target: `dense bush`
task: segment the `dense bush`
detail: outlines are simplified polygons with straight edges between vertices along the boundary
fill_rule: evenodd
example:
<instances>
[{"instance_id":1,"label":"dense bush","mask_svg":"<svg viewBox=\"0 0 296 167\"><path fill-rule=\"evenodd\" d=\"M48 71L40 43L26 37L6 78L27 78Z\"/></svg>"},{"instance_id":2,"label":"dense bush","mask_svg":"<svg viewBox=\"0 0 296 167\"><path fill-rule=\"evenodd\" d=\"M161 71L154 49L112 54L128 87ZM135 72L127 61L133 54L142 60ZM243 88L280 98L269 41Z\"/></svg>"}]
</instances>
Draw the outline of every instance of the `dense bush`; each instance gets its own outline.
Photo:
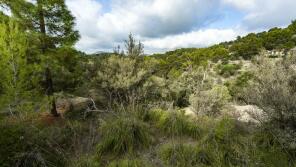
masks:
<instances>
[{"instance_id":1,"label":"dense bush","mask_svg":"<svg viewBox=\"0 0 296 167\"><path fill-rule=\"evenodd\" d=\"M234 99L241 100L243 99L244 89L248 86L250 81L253 77L253 74L250 72L245 72L241 74L233 80L228 81L224 84L226 85L228 89L230 94Z\"/></svg>"},{"instance_id":2,"label":"dense bush","mask_svg":"<svg viewBox=\"0 0 296 167\"><path fill-rule=\"evenodd\" d=\"M198 166L198 164L202 164L199 158L196 148L195 149L196 146L192 144L171 143L170 143L168 144L166 144L161 147L159 152L159 156L162 160L166 166L175 167L191 167Z\"/></svg>"},{"instance_id":3,"label":"dense bush","mask_svg":"<svg viewBox=\"0 0 296 167\"><path fill-rule=\"evenodd\" d=\"M148 148L152 141L152 137L149 131L149 126L145 123L135 118L124 115L114 119L111 119L103 124L101 128L102 137L102 141L98 146L98 154L101 156L105 154L105 153L109 153L113 155L119 155L127 153L135 153L139 149Z\"/></svg>"},{"instance_id":4,"label":"dense bush","mask_svg":"<svg viewBox=\"0 0 296 167\"><path fill-rule=\"evenodd\" d=\"M74 130L68 125L61 127L54 125L53 126L44 128L44 127L35 123L33 127L30 123L22 121L17 122L19 123L11 122L1 122L0 125L1 129L0 134L2 136L0 139L1 148L0 146L0 162L1 166L47 166L51 165L60 166L65 166L67 161L67 156L65 152L71 152L73 148L73 142Z\"/></svg>"},{"instance_id":5,"label":"dense bush","mask_svg":"<svg viewBox=\"0 0 296 167\"><path fill-rule=\"evenodd\" d=\"M125 160L115 161L110 163L108 166L109 167L151 167L145 162L140 160L134 159L136 160L131 160L127 159Z\"/></svg>"},{"instance_id":6,"label":"dense bush","mask_svg":"<svg viewBox=\"0 0 296 167\"><path fill-rule=\"evenodd\" d=\"M202 115L216 116L221 113L222 108L230 99L229 91L228 91L227 87L218 85L209 90L196 92L195 94L191 95L190 100L191 105L194 110L197 114Z\"/></svg>"},{"instance_id":7,"label":"dense bush","mask_svg":"<svg viewBox=\"0 0 296 167\"><path fill-rule=\"evenodd\" d=\"M227 65L220 64L218 67L218 71L219 75L222 75L224 77L229 77L235 75L237 72L241 67L240 65L236 64L225 64Z\"/></svg>"},{"instance_id":8,"label":"dense bush","mask_svg":"<svg viewBox=\"0 0 296 167\"><path fill-rule=\"evenodd\" d=\"M269 126L271 131L278 136L279 140L281 141L285 148L296 150L296 140L295 142L296 133L295 126L296 128L296 116L295 114L296 102L295 79L296 73L293 68L295 64L294 65L290 58L283 61L285 62L278 62L275 64L266 60L263 61L263 64L260 64L256 73L253 81L245 93L245 100L250 103L256 105L262 109L267 116L264 120L259 120L265 122Z\"/></svg>"}]
</instances>

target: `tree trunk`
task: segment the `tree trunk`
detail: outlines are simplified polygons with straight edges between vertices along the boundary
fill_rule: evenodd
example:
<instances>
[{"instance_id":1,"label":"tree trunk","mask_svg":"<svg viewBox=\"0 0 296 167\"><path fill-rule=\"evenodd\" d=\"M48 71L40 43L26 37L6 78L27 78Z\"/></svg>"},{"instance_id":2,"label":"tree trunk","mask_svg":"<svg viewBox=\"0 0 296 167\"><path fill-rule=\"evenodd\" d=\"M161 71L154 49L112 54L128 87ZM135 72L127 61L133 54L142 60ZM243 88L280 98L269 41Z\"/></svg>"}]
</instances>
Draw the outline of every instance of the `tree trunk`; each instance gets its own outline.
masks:
<instances>
[{"instance_id":1,"label":"tree trunk","mask_svg":"<svg viewBox=\"0 0 296 167\"><path fill-rule=\"evenodd\" d=\"M46 90L46 94L51 100L51 113L53 116L58 117L59 115L56 108L56 102L54 96L54 91L52 78L51 71L48 65L47 65L45 69ZM45 54L47 49L46 33L46 28L43 8L42 5L42 0L39 0L37 1L39 13L39 21L41 36L42 47L41 49L43 54Z\"/></svg>"}]
</instances>

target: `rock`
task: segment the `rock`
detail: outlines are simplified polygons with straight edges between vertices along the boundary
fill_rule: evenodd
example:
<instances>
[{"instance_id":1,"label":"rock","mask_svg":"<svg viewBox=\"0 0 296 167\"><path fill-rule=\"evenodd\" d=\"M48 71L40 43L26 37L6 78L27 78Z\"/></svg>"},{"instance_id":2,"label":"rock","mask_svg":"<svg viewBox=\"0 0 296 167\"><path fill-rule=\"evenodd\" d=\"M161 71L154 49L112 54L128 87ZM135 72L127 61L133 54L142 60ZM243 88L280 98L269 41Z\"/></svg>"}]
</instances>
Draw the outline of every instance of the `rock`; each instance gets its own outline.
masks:
<instances>
[{"instance_id":1,"label":"rock","mask_svg":"<svg viewBox=\"0 0 296 167\"><path fill-rule=\"evenodd\" d=\"M57 109L59 113L63 114L69 112L76 111L80 111L85 110L90 106L94 104L90 98L78 97L74 97L72 98L68 98L58 99L57 102Z\"/></svg>"},{"instance_id":2,"label":"rock","mask_svg":"<svg viewBox=\"0 0 296 167\"><path fill-rule=\"evenodd\" d=\"M72 98L69 100L71 105L71 110L74 111L80 111L85 110L90 106L91 106L93 102L92 101L90 98L78 97L74 98Z\"/></svg>"},{"instance_id":3,"label":"rock","mask_svg":"<svg viewBox=\"0 0 296 167\"><path fill-rule=\"evenodd\" d=\"M247 123L251 123L260 124L260 122L264 121L266 118L265 114L264 114L263 110L262 110L256 106L252 105L248 105L242 106L234 105L232 106L234 110L231 114L233 116L239 121Z\"/></svg>"},{"instance_id":4,"label":"rock","mask_svg":"<svg viewBox=\"0 0 296 167\"><path fill-rule=\"evenodd\" d=\"M183 109L185 111L185 115L193 117L196 117L197 116L193 109L191 107L188 107Z\"/></svg>"}]
</instances>

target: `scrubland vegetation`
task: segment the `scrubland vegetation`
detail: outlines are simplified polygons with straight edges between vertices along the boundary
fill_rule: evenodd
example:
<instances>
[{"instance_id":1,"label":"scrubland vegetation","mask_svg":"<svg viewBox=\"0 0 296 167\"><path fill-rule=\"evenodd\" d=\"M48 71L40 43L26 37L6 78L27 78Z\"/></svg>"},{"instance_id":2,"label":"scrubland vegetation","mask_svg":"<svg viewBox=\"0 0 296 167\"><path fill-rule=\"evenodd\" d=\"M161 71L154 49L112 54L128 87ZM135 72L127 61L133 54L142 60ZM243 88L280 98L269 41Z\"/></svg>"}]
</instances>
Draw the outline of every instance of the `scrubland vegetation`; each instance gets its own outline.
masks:
<instances>
[{"instance_id":1,"label":"scrubland vegetation","mask_svg":"<svg viewBox=\"0 0 296 167\"><path fill-rule=\"evenodd\" d=\"M144 46L130 34L125 44L126 48L122 51L117 48L114 53L97 55L88 55L75 50L73 46L80 36L73 30L74 19L66 7L63 0L29 2L21 0L10 1L0 0L0 5L12 10L12 16L7 16L0 13L1 20L0 27L0 167L18 166L23 167L39 166L100 167L152 167L156 166L181 167L226 167L230 166L255 167L292 167L296 165L296 53L290 50L296 46L296 21L286 28L275 28L265 32L239 37L236 41L227 42L207 48L198 48L181 49L163 54L144 56ZM256 112L240 113L234 108L252 104L258 108ZM278 51L284 54L275 55L267 51ZM238 114L246 114L249 116L241 118Z\"/></svg>"}]
</instances>

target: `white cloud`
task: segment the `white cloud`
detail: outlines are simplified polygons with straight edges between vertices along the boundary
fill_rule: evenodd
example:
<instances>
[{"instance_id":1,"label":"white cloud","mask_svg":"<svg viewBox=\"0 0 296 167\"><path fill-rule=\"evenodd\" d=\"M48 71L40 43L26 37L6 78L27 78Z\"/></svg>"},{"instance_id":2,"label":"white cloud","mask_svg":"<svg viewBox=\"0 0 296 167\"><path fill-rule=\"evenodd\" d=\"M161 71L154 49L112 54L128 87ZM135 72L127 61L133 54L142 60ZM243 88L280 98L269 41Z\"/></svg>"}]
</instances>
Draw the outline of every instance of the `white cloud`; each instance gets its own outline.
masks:
<instances>
[{"instance_id":1,"label":"white cloud","mask_svg":"<svg viewBox=\"0 0 296 167\"><path fill-rule=\"evenodd\" d=\"M277 26L285 26L291 22L292 20L296 19L296 9L295 11L296 4L296 0L243 0L245 1L239 0L223 0L224 3L232 6L246 13L245 17L244 17L242 26L247 28L251 30L262 29L266 29Z\"/></svg>"},{"instance_id":2,"label":"white cloud","mask_svg":"<svg viewBox=\"0 0 296 167\"><path fill-rule=\"evenodd\" d=\"M291 20L296 19L296 0L113 0L107 1L108 5L108 10L101 4L99 0L66 0L67 4L77 19L77 28L82 36L81 40L77 43L77 48L88 52L92 52L100 50L110 50L125 39L130 32L134 34L145 43L148 52L154 51L158 51L183 47L193 47L206 46L226 40L232 39L238 35L243 35L241 30L252 31L258 31L262 29L267 29L276 26L284 26L290 23ZM234 25L228 29L219 29L219 27L215 29L206 29L207 25L214 23L219 19L223 18L224 10L234 10L243 15L241 21L238 25Z\"/></svg>"},{"instance_id":3,"label":"white cloud","mask_svg":"<svg viewBox=\"0 0 296 167\"><path fill-rule=\"evenodd\" d=\"M239 30L229 29L205 29L207 30L202 30L194 31L177 35L168 36L164 38L150 39L145 40L144 43L145 47L152 48L156 50L156 51L163 50L171 50L179 48L194 47L204 47L220 43L220 42L229 41L235 39L238 35L245 34L245 32Z\"/></svg>"},{"instance_id":4,"label":"white cloud","mask_svg":"<svg viewBox=\"0 0 296 167\"><path fill-rule=\"evenodd\" d=\"M104 49L112 47L119 42L123 41L130 32L134 33L141 38L155 38L189 32L208 24L215 20L218 17L220 0L187 0L185 3L184 0L116 0L110 1L110 11L102 12L102 6L97 0L67 0L67 5L77 19L77 28L80 32L82 39L78 42L77 47L85 51L91 51L95 49Z\"/></svg>"}]
</instances>

